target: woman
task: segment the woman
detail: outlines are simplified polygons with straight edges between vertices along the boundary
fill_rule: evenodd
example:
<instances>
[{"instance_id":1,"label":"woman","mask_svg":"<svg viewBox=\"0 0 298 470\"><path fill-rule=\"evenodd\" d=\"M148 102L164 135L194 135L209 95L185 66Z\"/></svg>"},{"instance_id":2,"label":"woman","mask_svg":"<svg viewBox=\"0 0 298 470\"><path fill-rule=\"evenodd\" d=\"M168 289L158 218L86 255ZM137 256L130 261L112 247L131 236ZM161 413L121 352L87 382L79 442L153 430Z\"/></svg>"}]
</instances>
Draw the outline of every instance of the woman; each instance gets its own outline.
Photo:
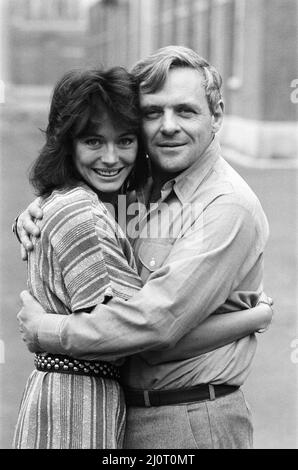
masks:
<instances>
[{"instance_id":1,"label":"woman","mask_svg":"<svg viewBox=\"0 0 298 470\"><path fill-rule=\"evenodd\" d=\"M136 85L133 79L124 69L118 67L105 72L95 70L70 72L63 77L54 90L46 135L46 143L32 170L31 181L43 199L43 219L40 223L41 237L34 240L34 249L28 256L28 280L29 290L47 311L68 314L90 310L97 304L118 296L127 299L140 289L142 284L137 272L131 246L109 211L116 203L119 192L130 191L143 184L147 176L147 164L140 137L140 120ZM28 380L21 404L14 440L15 448L121 448L125 418L125 402L119 382L119 365L97 362L80 361L73 358L42 353L36 356L35 369ZM268 309L265 313L257 308L244 312L216 316L202 324L198 340L198 354L210 350L253 332L268 323ZM190 353L186 340L185 355Z\"/></svg>"},{"instance_id":2,"label":"woman","mask_svg":"<svg viewBox=\"0 0 298 470\"><path fill-rule=\"evenodd\" d=\"M141 281L137 274L132 249L102 201L112 203L116 195L123 186L134 188L136 180L140 183L146 176L146 157L138 142L140 129L136 86L132 78L124 69L116 68L106 72L93 70L70 72L63 77L54 89L46 135L46 142L31 172L31 181L43 200L44 218L41 225L42 238L35 241L35 249L30 255L28 261L28 288L47 310L66 314L92 308L99 302L106 302L111 296L119 296L126 299L141 287ZM115 365L100 362L91 364L69 358L39 354L35 361L36 369L28 380L22 401L14 441L15 448L116 448L121 446L125 421L125 401L118 382L119 370Z\"/></svg>"}]
</instances>

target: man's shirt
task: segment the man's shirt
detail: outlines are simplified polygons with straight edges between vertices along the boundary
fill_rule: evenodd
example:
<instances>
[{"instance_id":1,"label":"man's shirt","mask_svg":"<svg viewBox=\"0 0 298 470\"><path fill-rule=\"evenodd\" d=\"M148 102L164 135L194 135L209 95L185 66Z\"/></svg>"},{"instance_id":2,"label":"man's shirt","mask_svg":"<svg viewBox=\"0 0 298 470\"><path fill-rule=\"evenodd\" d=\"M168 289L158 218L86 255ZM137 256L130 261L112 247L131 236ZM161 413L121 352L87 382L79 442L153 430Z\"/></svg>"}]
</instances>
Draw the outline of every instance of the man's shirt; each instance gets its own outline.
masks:
<instances>
[{"instance_id":1,"label":"man's shirt","mask_svg":"<svg viewBox=\"0 0 298 470\"><path fill-rule=\"evenodd\" d=\"M47 315L42 317L38 333L39 343L42 349L83 358L108 360L131 356L127 361L123 375L127 385L135 388L160 389L187 387L202 383L242 385L247 376L257 346L254 334L211 352L185 360L159 363L156 350L175 347L179 340L211 314L250 307L262 289L263 263L263 252L268 236L268 224L264 213L256 196L244 181L220 155L220 148L216 138L196 163L162 187L160 200L151 205L149 199L150 187L138 194L138 205L131 208L132 217L127 226L128 235L133 244L139 272L146 285L129 300L113 299L106 305L98 305L92 314L76 314L66 317ZM140 216L134 220L133 213L138 206Z\"/></svg>"}]
</instances>

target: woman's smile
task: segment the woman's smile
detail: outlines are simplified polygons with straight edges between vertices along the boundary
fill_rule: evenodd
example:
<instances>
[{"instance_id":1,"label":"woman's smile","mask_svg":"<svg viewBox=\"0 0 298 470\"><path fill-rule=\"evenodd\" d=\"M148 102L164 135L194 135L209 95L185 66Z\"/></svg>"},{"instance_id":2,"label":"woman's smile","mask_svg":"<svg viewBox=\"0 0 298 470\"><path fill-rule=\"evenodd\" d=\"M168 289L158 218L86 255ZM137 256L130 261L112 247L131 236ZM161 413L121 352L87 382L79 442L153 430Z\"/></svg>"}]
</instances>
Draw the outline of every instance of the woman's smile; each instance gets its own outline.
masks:
<instances>
[{"instance_id":1,"label":"woman's smile","mask_svg":"<svg viewBox=\"0 0 298 470\"><path fill-rule=\"evenodd\" d=\"M95 173L101 177L107 178L111 178L117 176L123 170L123 166L122 168L116 169L105 169L93 168L93 170Z\"/></svg>"}]
</instances>

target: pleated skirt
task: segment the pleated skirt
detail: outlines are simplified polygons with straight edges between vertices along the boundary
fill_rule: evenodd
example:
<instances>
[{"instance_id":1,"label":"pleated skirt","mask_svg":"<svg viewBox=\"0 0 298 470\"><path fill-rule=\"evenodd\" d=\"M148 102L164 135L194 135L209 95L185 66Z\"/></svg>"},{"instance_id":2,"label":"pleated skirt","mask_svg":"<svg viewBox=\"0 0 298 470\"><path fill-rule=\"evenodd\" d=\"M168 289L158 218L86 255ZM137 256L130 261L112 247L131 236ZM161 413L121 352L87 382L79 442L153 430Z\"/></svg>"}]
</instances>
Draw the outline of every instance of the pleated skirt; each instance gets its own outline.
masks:
<instances>
[{"instance_id":1,"label":"pleated skirt","mask_svg":"<svg viewBox=\"0 0 298 470\"><path fill-rule=\"evenodd\" d=\"M122 448L124 436L126 412L124 395L119 383L113 380L94 377L51 372L45 372L34 370L28 380L23 394L14 436L13 448L18 449L113 449Z\"/></svg>"}]
</instances>

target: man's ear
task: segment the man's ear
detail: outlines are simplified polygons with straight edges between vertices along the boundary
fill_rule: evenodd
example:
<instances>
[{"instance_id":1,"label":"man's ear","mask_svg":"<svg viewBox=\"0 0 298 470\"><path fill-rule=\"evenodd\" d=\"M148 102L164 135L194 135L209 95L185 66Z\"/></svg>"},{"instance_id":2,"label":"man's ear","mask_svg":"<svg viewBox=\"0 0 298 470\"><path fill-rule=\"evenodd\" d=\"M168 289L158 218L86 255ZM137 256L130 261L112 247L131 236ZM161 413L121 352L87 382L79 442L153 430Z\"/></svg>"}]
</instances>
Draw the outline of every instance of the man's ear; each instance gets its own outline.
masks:
<instances>
[{"instance_id":1,"label":"man's ear","mask_svg":"<svg viewBox=\"0 0 298 470\"><path fill-rule=\"evenodd\" d=\"M212 118L212 131L215 133L217 133L221 127L223 119L224 111L224 104L222 100L219 100L217 104L213 113Z\"/></svg>"}]
</instances>

